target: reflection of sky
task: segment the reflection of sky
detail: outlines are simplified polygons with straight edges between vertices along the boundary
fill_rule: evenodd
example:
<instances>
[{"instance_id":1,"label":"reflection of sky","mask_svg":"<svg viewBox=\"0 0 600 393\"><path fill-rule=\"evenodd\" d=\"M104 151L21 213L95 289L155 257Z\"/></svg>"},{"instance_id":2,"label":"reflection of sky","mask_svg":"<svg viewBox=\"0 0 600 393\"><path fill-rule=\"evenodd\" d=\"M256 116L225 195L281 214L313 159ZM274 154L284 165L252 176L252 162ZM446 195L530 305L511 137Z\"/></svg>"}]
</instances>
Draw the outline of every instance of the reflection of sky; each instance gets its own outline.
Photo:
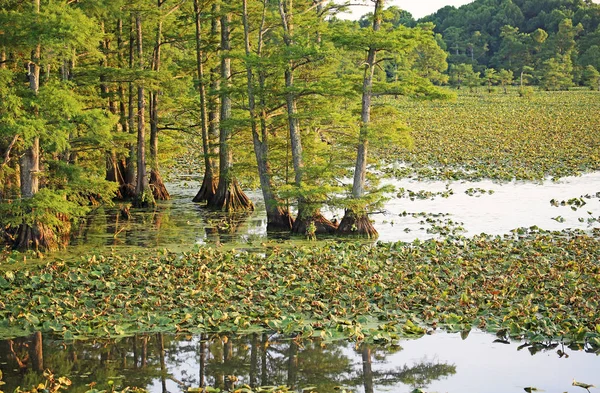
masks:
<instances>
[{"instance_id":1,"label":"reflection of sky","mask_svg":"<svg viewBox=\"0 0 600 393\"><path fill-rule=\"evenodd\" d=\"M379 241L411 241L417 238L422 239L431 238L436 235L426 233L427 225L418 224L424 218L400 217L399 214L405 211L409 213L446 213L451 215L440 219L451 219L462 224L466 231L465 235L472 236L481 233L486 233L496 235L507 234L514 228L536 226L546 230L560 230L568 228L588 229L587 218L600 216L600 200L594 196L600 191L600 172L580 176L564 178L557 182L546 181L543 185L527 182L516 182L505 184L496 184L491 181L469 182L421 182L406 180L392 182L395 186L415 191L425 190L435 192L442 192L449 188L455 193L447 198L437 196L432 200L411 200L407 198L393 199L386 204L387 215L374 215L375 226L380 235ZM553 199L560 201L580 197L587 194L595 197L591 199L583 199L588 203L575 212L568 206L554 207L549 203ZM493 194L469 196L464 192L470 188L478 188L486 190L494 190ZM552 218L562 216L565 220L562 224ZM580 222L578 218L583 218L585 222ZM409 228L411 232L405 232L405 228ZM594 213L589 216L588 211ZM598 227L598 223L593 224Z\"/></svg>"},{"instance_id":2,"label":"reflection of sky","mask_svg":"<svg viewBox=\"0 0 600 393\"><path fill-rule=\"evenodd\" d=\"M402 188L416 192L421 191L440 192L452 190L453 194L446 198L439 196L429 199L412 201L408 198L393 198L386 203L383 214L375 214L371 216L379 233L379 241L388 242L421 240L437 237L436 233L427 233L427 229L432 227L429 223L422 224L426 217L399 216L402 212L413 213L442 213L450 215L436 218L442 221L450 220L461 225L467 231L461 234L468 236L484 233L495 235L507 234L515 228L537 226L545 230L586 229L600 226L597 222L589 226L586 219L594 217L600 220L600 199L596 198L596 193L600 191L600 171L578 177L566 177L557 182L547 181L542 184L527 182L516 182L501 184L487 180L476 182L421 182L407 179L391 182L397 189ZM266 238L266 217L262 195L258 190L247 193L256 205L256 210L238 229L234 237L244 242ZM564 201L590 194L593 198L584 200L588 203L574 212L569 206L554 207L550 204L550 200ZM196 189L174 189L175 199L172 203L179 205L177 210L185 210ZM493 189L493 194L475 193L472 197L464 192L470 188L488 191ZM336 213L338 220L343 212L324 208L323 212L330 218ZM198 223L192 221L192 225L205 225L202 218L198 216ZM565 219L563 223L553 220L559 216ZM201 233L201 243L205 241L205 234Z\"/></svg>"},{"instance_id":3,"label":"reflection of sky","mask_svg":"<svg viewBox=\"0 0 600 393\"><path fill-rule=\"evenodd\" d=\"M464 342L458 334L436 334L416 340L403 341L401 344L404 350L388 357L385 365L374 365L374 369L381 367L389 369L395 364L399 365L417 363L425 357L456 366L456 374L443 380L432 383L426 390L432 392L451 392L458 393L481 392L493 393L522 392L524 387L534 387L550 392L585 391L571 385L573 378L579 381L600 385L600 356L578 351L564 350L570 357L561 359L556 352L560 347L532 356L527 349L516 351L517 344L508 345L499 343L491 343L495 336L473 331ZM410 392L409 388L402 390L393 390ZM385 389L376 389L382 393Z\"/></svg>"},{"instance_id":4,"label":"reflection of sky","mask_svg":"<svg viewBox=\"0 0 600 393\"><path fill-rule=\"evenodd\" d=\"M456 366L456 374L435 381L424 390L428 392L471 393L493 393L522 392L524 387L534 387L549 392L586 392L571 385L573 378L579 381L600 385L600 356L579 351L565 350L569 357L560 359L556 352L561 346L532 356L527 349L517 350L518 343L509 344L493 343L495 336L480 332L471 332L466 340L462 340L459 334L447 334L441 332L414 340L400 341L402 350L391 355L377 349L374 353L385 354L385 360L377 360L381 355L373 355L373 371L380 375L384 375L406 365L410 367L423 362L431 362ZM167 359L167 371L176 381L198 381L199 370L198 359L190 352L178 358L176 366ZM362 376L362 363L361 356L353 343L348 343L342 354L350 359L356 376ZM375 380L375 392L389 392L408 393L412 391L412 387L400 383L386 387ZM167 381L168 392L176 392L182 390L172 379ZM161 393L161 380L155 380L149 390L153 393ZM364 392L363 385L351 387L357 393ZM248 376L238 375L240 383L248 382ZM311 377L306 376L308 384Z\"/></svg>"}]
</instances>

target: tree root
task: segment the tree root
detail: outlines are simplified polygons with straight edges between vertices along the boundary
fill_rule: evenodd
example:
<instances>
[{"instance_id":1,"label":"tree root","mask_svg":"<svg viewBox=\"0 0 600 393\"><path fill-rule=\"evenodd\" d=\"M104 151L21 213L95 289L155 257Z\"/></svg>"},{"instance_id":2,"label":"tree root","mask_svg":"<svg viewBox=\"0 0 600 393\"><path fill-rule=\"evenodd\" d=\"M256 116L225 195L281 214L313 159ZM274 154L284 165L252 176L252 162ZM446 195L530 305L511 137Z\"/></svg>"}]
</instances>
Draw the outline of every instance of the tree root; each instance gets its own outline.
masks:
<instances>
[{"instance_id":1,"label":"tree root","mask_svg":"<svg viewBox=\"0 0 600 393\"><path fill-rule=\"evenodd\" d=\"M205 175L200 189L194 198L193 197L193 202L198 203L208 202L215 196L217 188L217 180L213 176L209 176Z\"/></svg>"},{"instance_id":2,"label":"tree root","mask_svg":"<svg viewBox=\"0 0 600 393\"><path fill-rule=\"evenodd\" d=\"M132 207L137 208L152 208L156 207L156 202L152 190L148 186L140 195L136 195L133 199L132 203Z\"/></svg>"},{"instance_id":3,"label":"tree root","mask_svg":"<svg viewBox=\"0 0 600 393\"><path fill-rule=\"evenodd\" d=\"M293 234L306 235L313 239L317 235L332 235L336 233L337 226L322 215L318 209L311 215L307 215L300 213L293 224L292 231Z\"/></svg>"},{"instance_id":4,"label":"tree root","mask_svg":"<svg viewBox=\"0 0 600 393\"><path fill-rule=\"evenodd\" d=\"M350 210L346 210L345 214L336 232L336 235L343 236L349 236L367 238L378 238L378 233L366 213L360 214L355 213Z\"/></svg>"},{"instance_id":5,"label":"tree root","mask_svg":"<svg viewBox=\"0 0 600 393\"><path fill-rule=\"evenodd\" d=\"M45 252L52 252L68 246L71 228L71 224L68 218L62 214L57 216L63 223L61 229L54 229L47 225L36 223L32 226L28 224L21 224L17 230L13 244L13 249L18 250L28 250L32 249L36 251Z\"/></svg>"},{"instance_id":6,"label":"tree root","mask_svg":"<svg viewBox=\"0 0 600 393\"><path fill-rule=\"evenodd\" d=\"M164 184L162 178L157 170L153 169L152 168L150 176L150 187L152 191L155 200L170 200L170 195Z\"/></svg>"},{"instance_id":7,"label":"tree root","mask_svg":"<svg viewBox=\"0 0 600 393\"><path fill-rule=\"evenodd\" d=\"M221 211L230 213L237 212L252 211L254 210L254 206L252 202L242 190L236 181L232 181L228 187L218 188L214 198L208 201L207 207L212 210L217 211Z\"/></svg>"},{"instance_id":8,"label":"tree root","mask_svg":"<svg viewBox=\"0 0 600 393\"><path fill-rule=\"evenodd\" d=\"M133 200L135 197L135 186L132 184L124 183L126 184L121 184L118 190L117 195L117 199L122 200Z\"/></svg>"},{"instance_id":9,"label":"tree root","mask_svg":"<svg viewBox=\"0 0 600 393\"><path fill-rule=\"evenodd\" d=\"M289 210L285 209L281 207L277 207L274 212L267 212L267 232L282 232L284 231L289 232L293 227L294 223L294 219L290 214Z\"/></svg>"}]
</instances>

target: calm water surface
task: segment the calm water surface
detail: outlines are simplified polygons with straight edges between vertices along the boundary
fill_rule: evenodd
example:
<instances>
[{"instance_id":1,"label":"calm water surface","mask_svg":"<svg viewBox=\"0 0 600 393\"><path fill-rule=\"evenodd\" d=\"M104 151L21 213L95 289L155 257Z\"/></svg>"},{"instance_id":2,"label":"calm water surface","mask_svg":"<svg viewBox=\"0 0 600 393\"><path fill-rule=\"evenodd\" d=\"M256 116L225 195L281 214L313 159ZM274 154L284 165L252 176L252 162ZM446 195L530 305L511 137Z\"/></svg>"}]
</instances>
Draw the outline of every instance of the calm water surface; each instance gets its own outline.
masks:
<instances>
[{"instance_id":1,"label":"calm water surface","mask_svg":"<svg viewBox=\"0 0 600 393\"><path fill-rule=\"evenodd\" d=\"M494 342L497 337L481 332L472 332L468 335L439 333L413 340L401 340L397 346L380 347L344 342L325 343L305 340L298 343L280 336L261 333L247 336L178 336L158 334L141 335L116 341L89 341L66 343L39 336L0 343L0 369L4 372L6 384L2 390L12 392L18 385L26 387L37 383L41 377L35 369L50 368L58 375L68 376L73 382L72 391L85 390L88 383L103 381L95 388L106 389L105 381L112 380L116 386L131 386L142 387L156 393L185 391L189 388L207 385L227 389L246 384L253 386L287 385L299 390L311 386L320 393L339 391L340 387L353 392L409 392L417 388L430 392L523 392L525 387L533 387L550 392L583 392L580 388L571 385L573 379L600 385L600 358L597 354L565 347L556 342L534 348L521 342L507 343Z\"/></svg>"},{"instance_id":2,"label":"calm water surface","mask_svg":"<svg viewBox=\"0 0 600 393\"><path fill-rule=\"evenodd\" d=\"M84 391L91 382L113 380L117 386L140 386L155 392L179 392L206 384L223 388L231 388L246 383L252 385L290 385L298 389L315 385L318 392L339 392L340 386L351 392L410 392L417 388L430 392L524 392L523 388L532 387L549 392L586 392L571 385L573 379L600 386L600 357L596 354L564 347L558 343L535 347L519 343L494 342L497 337L479 332L467 335L438 333L415 340L402 341L398 347L366 347L346 342L326 343L304 341L299 345L281 337L261 334L243 337L175 336L154 334L112 341L60 342L47 337L0 342L0 368L4 373L3 392L11 392L18 386L29 387L39 382L39 369L50 368L58 375L70 376L76 386L70 391ZM535 226L548 230L599 228L600 214L600 172L541 184L518 182L499 184L491 182L419 182L408 180L393 182L400 189L404 189L404 198L391 198L383 211L372 216L382 241L409 241L456 234L470 236L481 233L504 235L516 228ZM253 213L231 217L209 213L190 201L200 186L191 181L169 184L173 199L163 203L153 212L134 210L132 220L122 220L117 209L97 209L79 228L78 235L64 255L68 257L95 252L135 252L141 249L166 248L176 251L187 250L195 244L224 245L259 248L267 240L282 241L267 237L264 205L258 192L248 193L258 208ZM585 205L575 209L559 203L581 197ZM331 218L340 218L340 211L324 211ZM99 389L110 389L108 385L98 385Z\"/></svg>"},{"instance_id":3,"label":"calm water surface","mask_svg":"<svg viewBox=\"0 0 600 393\"><path fill-rule=\"evenodd\" d=\"M515 228L537 226L545 230L580 229L587 230L600 227L600 200L597 194L600 190L600 171L578 177L564 178L557 182L547 181L542 184L519 182L500 184L489 181L471 182L422 182L406 180L392 182L397 188L405 190L405 197L397 198L394 194L382 211L371 216L380 235L379 241L390 242L432 238L454 234L469 236L484 233L495 235L507 234ZM173 200L161 203L155 211L132 210L133 216L131 220L123 220L116 209L98 209L80 226L78 234L68 252L72 254L95 251L104 252L108 249L145 248L154 247L175 250L187 250L195 244L219 245L229 243L260 246L262 242L269 240L266 230L266 216L260 192L255 191L247 193L256 205L256 210L249 214L230 217L208 212L200 206L191 202L199 186L193 181L168 184ZM568 204L560 207L560 202L580 197L586 204L574 210ZM325 214L330 218L339 220L344 212L324 210ZM423 198L409 196L409 190ZM552 199L558 203L558 207L551 204Z\"/></svg>"}]
</instances>

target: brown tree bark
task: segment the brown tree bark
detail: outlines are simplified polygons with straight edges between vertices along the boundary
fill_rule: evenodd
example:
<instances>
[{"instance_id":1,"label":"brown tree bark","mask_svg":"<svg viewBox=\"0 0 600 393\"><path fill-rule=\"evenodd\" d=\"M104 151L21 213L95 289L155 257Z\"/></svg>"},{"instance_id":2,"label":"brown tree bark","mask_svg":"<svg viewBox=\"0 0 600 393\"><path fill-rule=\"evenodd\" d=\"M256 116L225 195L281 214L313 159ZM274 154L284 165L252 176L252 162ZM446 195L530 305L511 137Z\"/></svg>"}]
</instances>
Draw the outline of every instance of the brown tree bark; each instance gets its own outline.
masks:
<instances>
[{"instance_id":1,"label":"brown tree bark","mask_svg":"<svg viewBox=\"0 0 600 393\"><path fill-rule=\"evenodd\" d=\"M286 101L292 158L295 176L295 184L300 190L304 177L304 165L300 126L298 116L296 97L294 93L294 65L292 61L289 61L285 71L285 85L287 89ZM318 207L316 207L300 195L298 198L298 214L292 228L292 232L298 234L333 234L337 227L322 215ZM290 48L294 46L294 33L293 14L290 0L278 0L279 10L284 32L283 39L285 45Z\"/></svg>"},{"instance_id":2,"label":"brown tree bark","mask_svg":"<svg viewBox=\"0 0 600 393\"><path fill-rule=\"evenodd\" d=\"M219 180L217 190L215 196L209 201L207 205L210 209L229 212L237 212L250 211L254 209L253 204L240 187L235 178L233 172L233 159L231 147L232 126L229 122L231 118L232 102L230 90L232 73L231 66L231 54L230 33L231 13L225 13L221 18L221 48L222 52L221 67L221 80L225 87L221 92L220 134L219 137Z\"/></svg>"},{"instance_id":3,"label":"brown tree bark","mask_svg":"<svg viewBox=\"0 0 600 393\"><path fill-rule=\"evenodd\" d=\"M153 195L149 187L146 165L146 145L145 114L146 104L144 82L139 82L137 93L137 172L135 195L133 205L137 207L150 207L155 205ZM142 23L141 14L138 12L136 16L136 28L138 65L140 69L144 69L143 52L143 44Z\"/></svg>"},{"instance_id":4,"label":"brown tree bark","mask_svg":"<svg viewBox=\"0 0 600 393\"><path fill-rule=\"evenodd\" d=\"M290 230L293 224L293 220L288 209L283 207L282 203L276 198L272 181L272 174L268 158L268 133L266 127L265 112L263 106L261 121L261 133L259 137L257 122L255 90L254 87L255 81L253 69L249 62L246 62L248 99L249 103L249 111L254 150L257 162L258 172L267 215L267 230ZM243 11L242 14L244 30L245 52L247 57L251 57L250 35L250 31L248 19L247 0L242 0ZM262 54L263 37L265 26L265 20L267 0L263 0L263 15L259 35L257 50L257 54L260 58ZM264 73L261 79L263 83Z\"/></svg>"},{"instance_id":5,"label":"brown tree bark","mask_svg":"<svg viewBox=\"0 0 600 393\"><path fill-rule=\"evenodd\" d=\"M204 77L204 53L202 47L202 39L201 12L198 0L194 0L195 21L196 33L196 55L198 82L198 86L200 98L201 124L201 130L203 146L204 162L205 167L203 181L199 191L193 199L196 203L207 202L213 198L216 192L217 186L217 180L214 174L214 161L211 155L212 151L210 146L211 142L209 134L209 127L214 128L213 122L209 123L207 103L206 84ZM216 14L218 11L218 4L213 4L213 13L211 35L216 36L218 30ZM212 78L213 73L211 71L211 80Z\"/></svg>"},{"instance_id":6,"label":"brown tree bark","mask_svg":"<svg viewBox=\"0 0 600 393\"><path fill-rule=\"evenodd\" d=\"M155 200L166 200L170 199L170 195L164 183L160 174L158 156L158 98L161 91L154 91L150 93L150 161L151 165L150 186ZM156 41L153 55L152 70L156 72L160 71L161 61L162 31L162 21L159 16L157 27ZM160 10L163 0L158 0L158 9Z\"/></svg>"},{"instance_id":7,"label":"brown tree bark","mask_svg":"<svg viewBox=\"0 0 600 393\"><path fill-rule=\"evenodd\" d=\"M352 192L352 198L359 199L363 197L365 192L367 159L368 150L373 78L376 65L376 60L377 48L371 46L368 51L363 81L362 95L361 124L359 135L356 164L355 167ZM377 236L377 232L369 219L365 209L354 211L347 209L338 229L337 233L345 236L349 235L372 238ZM382 18L383 4L384 0L376 0L372 29L375 33L380 29Z\"/></svg>"},{"instance_id":8,"label":"brown tree bark","mask_svg":"<svg viewBox=\"0 0 600 393\"><path fill-rule=\"evenodd\" d=\"M136 192L136 144L130 143L128 147L129 151L125 161L125 165L124 176L125 184L121 189L121 196L125 199L131 199L135 198ZM127 117L126 128L131 135L136 134L135 113L135 88L133 82L129 82L128 87ZM135 66L135 48L136 40L135 17L133 13L130 16L129 44L128 63L129 67L132 71Z\"/></svg>"}]
</instances>

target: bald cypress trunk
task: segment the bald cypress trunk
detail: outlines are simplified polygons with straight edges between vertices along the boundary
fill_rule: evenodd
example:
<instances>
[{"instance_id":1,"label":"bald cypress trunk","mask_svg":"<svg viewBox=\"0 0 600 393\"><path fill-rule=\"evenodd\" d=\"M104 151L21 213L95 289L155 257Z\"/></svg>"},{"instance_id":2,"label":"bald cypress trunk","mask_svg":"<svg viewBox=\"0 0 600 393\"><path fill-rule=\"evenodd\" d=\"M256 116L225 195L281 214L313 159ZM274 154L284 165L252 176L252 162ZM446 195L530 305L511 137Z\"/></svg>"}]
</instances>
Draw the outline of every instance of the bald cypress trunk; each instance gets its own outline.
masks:
<instances>
[{"instance_id":1,"label":"bald cypress trunk","mask_svg":"<svg viewBox=\"0 0 600 393\"><path fill-rule=\"evenodd\" d=\"M230 94L232 72L231 65L231 54L230 33L231 13L226 13L221 18L221 48L222 52L221 67L221 80L225 88L221 90L221 102L219 148L219 180L217 190L215 196L209 201L207 205L210 209L231 212L239 212L253 210L254 207L251 201L241 189L234 176L233 171L233 158L231 146L232 128L230 123L232 106L232 100Z\"/></svg>"},{"instance_id":2,"label":"bald cypress trunk","mask_svg":"<svg viewBox=\"0 0 600 393\"><path fill-rule=\"evenodd\" d=\"M30 146L26 148L19 161L20 177L20 188L21 198L24 200L32 199L39 190L40 152L40 140L38 136L34 136ZM19 226L13 247L16 249L30 249L53 250L59 248L54 233L41 223L35 222L31 225L23 223ZM27 66L27 74L29 82L29 89L37 96L40 85L40 75L41 45L38 43L31 53L31 59ZM40 0L33 0L33 4L35 13L40 13Z\"/></svg>"},{"instance_id":3,"label":"bald cypress trunk","mask_svg":"<svg viewBox=\"0 0 600 393\"><path fill-rule=\"evenodd\" d=\"M376 63L376 57L377 51L375 47L370 47L368 51L366 62L366 66L363 79L361 116L361 122L354 175L352 193L352 198L359 199L363 197L365 192L367 159L369 139L369 132L371 108L373 79ZM377 232L369 219L365 209L361 209L357 211L347 209L338 229L337 233L341 235L354 235L364 237L377 237ZM376 0L372 29L375 33L380 29L382 18L383 4L383 0Z\"/></svg>"},{"instance_id":4,"label":"bald cypress trunk","mask_svg":"<svg viewBox=\"0 0 600 393\"><path fill-rule=\"evenodd\" d=\"M264 116L265 112L263 106L261 121L261 136L258 132L256 108L255 88L254 87L255 81L253 69L249 62L246 63L247 73L247 84L250 118L254 149L257 162L259 177L267 215L267 230L291 230L293 222L288 209L282 207L281 202L276 198L272 181L272 175L268 158L268 133L266 129L266 122ZM243 10L243 20L245 44L245 52L248 57L251 55L250 43L250 30L248 21L247 0L242 0ZM258 52L258 56L261 56L265 16L267 0L264 0L263 7L263 17L259 33ZM261 77L261 83L264 84L264 73Z\"/></svg>"},{"instance_id":5,"label":"bald cypress trunk","mask_svg":"<svg viewBox=\"0 0 600 393\"><path fill-rule=\"evenodd\" d=\"M289 61L285 70L286 103L290 141L295 178L295 184L300 190L304 177L304 165L300 126L298 116L296 97L294 91L294 65L292 61ZM308 234L312 236L316 234L333 234L336 229L335 225L321 215L319 208L314 206L302 196L298 196L298 214L292 228L292 232L298 234ZM289 48L294 47L294 34L293 13L291 0L279 0L279 11L284 31L283 39L285 45Z\"/></svg>"},{"instance_id":6,"label":"bald cypress trunk","mask_svg":"<svg viewBox=\"0 0 600 393\"><path fill-rule=\"evenodd\" d=\"M206 85L204 70L204 53L202 49L202 30L199 0L194 0L195 21L196 35L196 55L198 82L198 88L200 97L201 129L205 170L202 184L200 189L194 198L192 202L207 202L213 198L216 192L217 184L216 178L214 172L214 161L212 155L211 142L209 134L209 127L216 128L212 121L209 123L207 102ZM215 15L218 10L216 3L213 7L213 19L211 31L211 35L216 35L218 30L217 19Z\"/></svg>"},{"instance_id":7,"label":"bald cypress trunk","mask_svg":"<svg viewBox=\"0 0 600 393\"><path fill-rule=\"evenodd\" d=\"M153 196L157 200L166 200L170 199L170 195L164 183L160 174L158 156L158 106L160 91L150 92L150 161L151 165L150 186ZM152 70L156 72L160 72L161 60L162 30L162 21L160 17L157 26L156 42L153 55ZM164 0L158 0L158 5L159 11Z\"/></svg>"},{"instance_id":8,"label":"bald cypress trunk","mask_svg":"<svg viewBox=\"0 0 600 393\"><path fill-rule=\"evenodd\" d=\"M145 114L146 104L144 82L139 82L137 93L137 177L135 193L134 206L139 207L147 207L154 206L155 202L151 191L149 185L146 167L146 145ZM138 65L140 70L144 68L143 53L143 45L142 22L140 12L136 16L136 28Z\"/></svg>"}]
</instances>

